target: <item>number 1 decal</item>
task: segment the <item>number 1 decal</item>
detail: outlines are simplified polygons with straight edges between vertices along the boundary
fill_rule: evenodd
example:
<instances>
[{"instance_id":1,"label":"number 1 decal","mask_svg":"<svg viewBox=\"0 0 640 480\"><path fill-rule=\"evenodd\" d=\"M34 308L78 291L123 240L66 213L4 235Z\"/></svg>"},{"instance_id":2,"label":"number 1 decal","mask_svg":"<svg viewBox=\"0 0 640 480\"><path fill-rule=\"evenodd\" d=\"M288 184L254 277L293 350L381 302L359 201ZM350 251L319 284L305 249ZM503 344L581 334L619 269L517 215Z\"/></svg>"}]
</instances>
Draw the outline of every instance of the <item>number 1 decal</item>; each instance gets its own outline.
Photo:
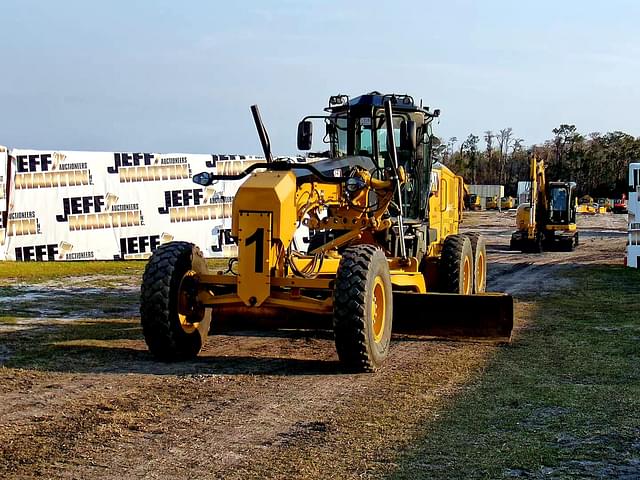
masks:
<instances>
[{"instance_id":1,"label":"number 1 decal","mask_svg":"<svg viewBox=\"0 0 640 480\"><path fill-rule=\"evenodd\" d=\"M253 243L256 243L255 266L255 273L263 273L264 265L263 259L264 255L264 228L258 228L253 234L246 238L245 244L247 247Z\"/></svg>"}]
</instances>

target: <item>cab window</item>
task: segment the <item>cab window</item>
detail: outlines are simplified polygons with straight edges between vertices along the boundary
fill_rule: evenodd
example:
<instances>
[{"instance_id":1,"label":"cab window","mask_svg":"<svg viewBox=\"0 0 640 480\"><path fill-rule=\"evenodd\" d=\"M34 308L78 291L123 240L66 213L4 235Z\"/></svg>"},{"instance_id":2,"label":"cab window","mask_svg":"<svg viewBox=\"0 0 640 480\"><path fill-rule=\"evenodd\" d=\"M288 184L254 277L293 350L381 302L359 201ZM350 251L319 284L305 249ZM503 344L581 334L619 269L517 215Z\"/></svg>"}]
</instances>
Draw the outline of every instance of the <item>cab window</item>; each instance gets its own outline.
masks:
<instances>
[{"instance_id":1,"label":"cab window","mask_svg":"<svg viewBox=\"0 0 640 480\"><path fill-rule=\"evenodd\" d=\"M448 185L445 179L441 179L440 184L440 189L441 207L441 211L445 211L447 209L448 197Z\"/></svg>"},{"instance_id":2,"label":"cab window","mask_svg":"<svg viewBox=\"0 0 640 480\"><path fill-rule=\"evenodd\" d=\"M373 156L373 146L372 123L372 119L369 117L359 117L356 133L356 146L355 150L357 155Z\"/></svg>"}]
</instances>

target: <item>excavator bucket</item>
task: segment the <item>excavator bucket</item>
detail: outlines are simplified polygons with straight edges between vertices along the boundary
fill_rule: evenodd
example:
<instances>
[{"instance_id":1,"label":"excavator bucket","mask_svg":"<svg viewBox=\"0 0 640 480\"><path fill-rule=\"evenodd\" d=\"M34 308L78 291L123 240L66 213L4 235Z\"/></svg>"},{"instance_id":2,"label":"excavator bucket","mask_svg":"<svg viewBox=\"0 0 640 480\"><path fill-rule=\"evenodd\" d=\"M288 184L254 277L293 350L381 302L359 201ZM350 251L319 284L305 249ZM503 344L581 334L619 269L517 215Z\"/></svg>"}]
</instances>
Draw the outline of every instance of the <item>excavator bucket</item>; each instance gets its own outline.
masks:
<instances>
[{"instance_id":1,"label":"excavator bucket","mask_svg":"<svg viewBox=\"0 0 640 480\"><path fill-rule=\"evenodd\" d=\"M393 332L399 333L458 339L474 339L505 343L509 342L513 326L513 299L510 295L501 293L488 293L469 295L438 293L419 294L418 293L394 293L393 298L394 305Z\"/></svg>"}]
</instances>

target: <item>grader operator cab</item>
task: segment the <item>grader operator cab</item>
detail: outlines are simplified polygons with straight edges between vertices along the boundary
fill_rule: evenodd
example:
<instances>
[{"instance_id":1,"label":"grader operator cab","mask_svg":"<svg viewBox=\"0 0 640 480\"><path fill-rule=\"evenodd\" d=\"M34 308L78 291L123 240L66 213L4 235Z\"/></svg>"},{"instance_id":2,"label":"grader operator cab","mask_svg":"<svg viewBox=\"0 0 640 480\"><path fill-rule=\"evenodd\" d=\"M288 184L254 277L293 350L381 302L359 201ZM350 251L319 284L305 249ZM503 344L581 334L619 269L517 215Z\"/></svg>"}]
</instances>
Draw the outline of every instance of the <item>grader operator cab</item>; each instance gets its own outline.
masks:
<instances>
[{"instance_id":1,"label":"grader operator cab","mask_svg":"<svg viewBox=\"0 0 640 480\"><path fill-rule=\"evenodd\" d=\"M209 271L199 249L189 242L172 242L160 246L151 257L144 273L141 294L141 323L150 352L166 361L197 356L209 332L240 330L255 327L333 329L339 360L350 371L376 371L388 354L392 331L397 332L463 338L467 337L509 341L513 323L513 301L509 295L484 293L486 281L486 253L483 238L478 234L462 235L457 232L462 212L462 179L431 159L431 122L440 113L416 105L410 96L373 93L352 99L342 95L331 98L322 120L326 125L326 140L330 147L328 157L311 163L273 162L270 142L256 106L251 107L267 162L252 165L236 176L205 172L196 175L193 180L204 187L220 180L246 179L233 199L232 234L238 244L238 255L227 273ZM298 126L298 148L308 151L312 144L312 117L306 117ZM295 245L294 232L303 223L310 231L310 244L306 252Z\"/></svg>"},{"instance_id":2,"label":"grader operator cab","mask_svg":"<svg viewBox=\"0 0 640 480\"><path fill-rule=\"evenodd\" d=\"M520 250L524 253L540 253L544 249L549 250L558 248L570 251L580 242L576 222L577 197L575 193L576 183L559 181L547 182L545 174L544 162L532 156L530 165L531 179L530 201L522 204L518 207L516 215L517 231L512 234L510 245L511 250Z\"/></svg>"}]
</instances>

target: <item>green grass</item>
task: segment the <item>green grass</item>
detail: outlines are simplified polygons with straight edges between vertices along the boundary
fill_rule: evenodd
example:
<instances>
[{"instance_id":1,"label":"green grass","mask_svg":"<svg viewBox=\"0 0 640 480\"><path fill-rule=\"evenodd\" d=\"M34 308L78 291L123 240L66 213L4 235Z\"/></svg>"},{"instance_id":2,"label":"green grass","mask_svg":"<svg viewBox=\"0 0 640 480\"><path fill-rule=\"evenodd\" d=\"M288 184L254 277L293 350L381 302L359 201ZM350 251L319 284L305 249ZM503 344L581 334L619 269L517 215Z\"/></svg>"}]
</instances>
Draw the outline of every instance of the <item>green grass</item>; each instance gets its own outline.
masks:
<instances>
[{"instance_id":1,"label":"green grass","mask_svg":"<svg viewBox=\"0 0 640 480\"><path fill-rule=\"evenodd\" d=\"M102 261L70 262L14 262L6 261L0 263L0 284L8 284L14 281L21 281L31 283L35 283L67 277L93 276L97 275L110 276L117 275L141 277L147 261ZM208 259L208 266L215 270L226 269L229 259Z\"/></svg>"},{"instance_id":2,"label":"green grass","mask_svg":"<svg viewBox=\"0 0 640 480\"><path fill-rule=\"evenodd\" d=\"M78 276L103 275L142 275L146 261L102 261L80 262L7 262L0 263L0 280L16 279L21 281L34 282L44 281L63 277Z\"/></svg>"},{"instance_id":3,"label":"green grass","mask_svg":"<svg viewBox=\"0 0 640 480\"><path fill-rule=\"evenodd\" d=\"M422 436L416 439L414 446L401 457L398 468L390 478L528 478L552 475L556 478L590 476L614 477L631 472L640 475L640 380L640 324L637 307L640 303L640 273L620 266L581 269L573 274L574 286L551 297L539 298L529 311L528 325L511 346L501 351L475 383L468 388L438 422L425 424Z\"/></svg>"}]
</instances>

